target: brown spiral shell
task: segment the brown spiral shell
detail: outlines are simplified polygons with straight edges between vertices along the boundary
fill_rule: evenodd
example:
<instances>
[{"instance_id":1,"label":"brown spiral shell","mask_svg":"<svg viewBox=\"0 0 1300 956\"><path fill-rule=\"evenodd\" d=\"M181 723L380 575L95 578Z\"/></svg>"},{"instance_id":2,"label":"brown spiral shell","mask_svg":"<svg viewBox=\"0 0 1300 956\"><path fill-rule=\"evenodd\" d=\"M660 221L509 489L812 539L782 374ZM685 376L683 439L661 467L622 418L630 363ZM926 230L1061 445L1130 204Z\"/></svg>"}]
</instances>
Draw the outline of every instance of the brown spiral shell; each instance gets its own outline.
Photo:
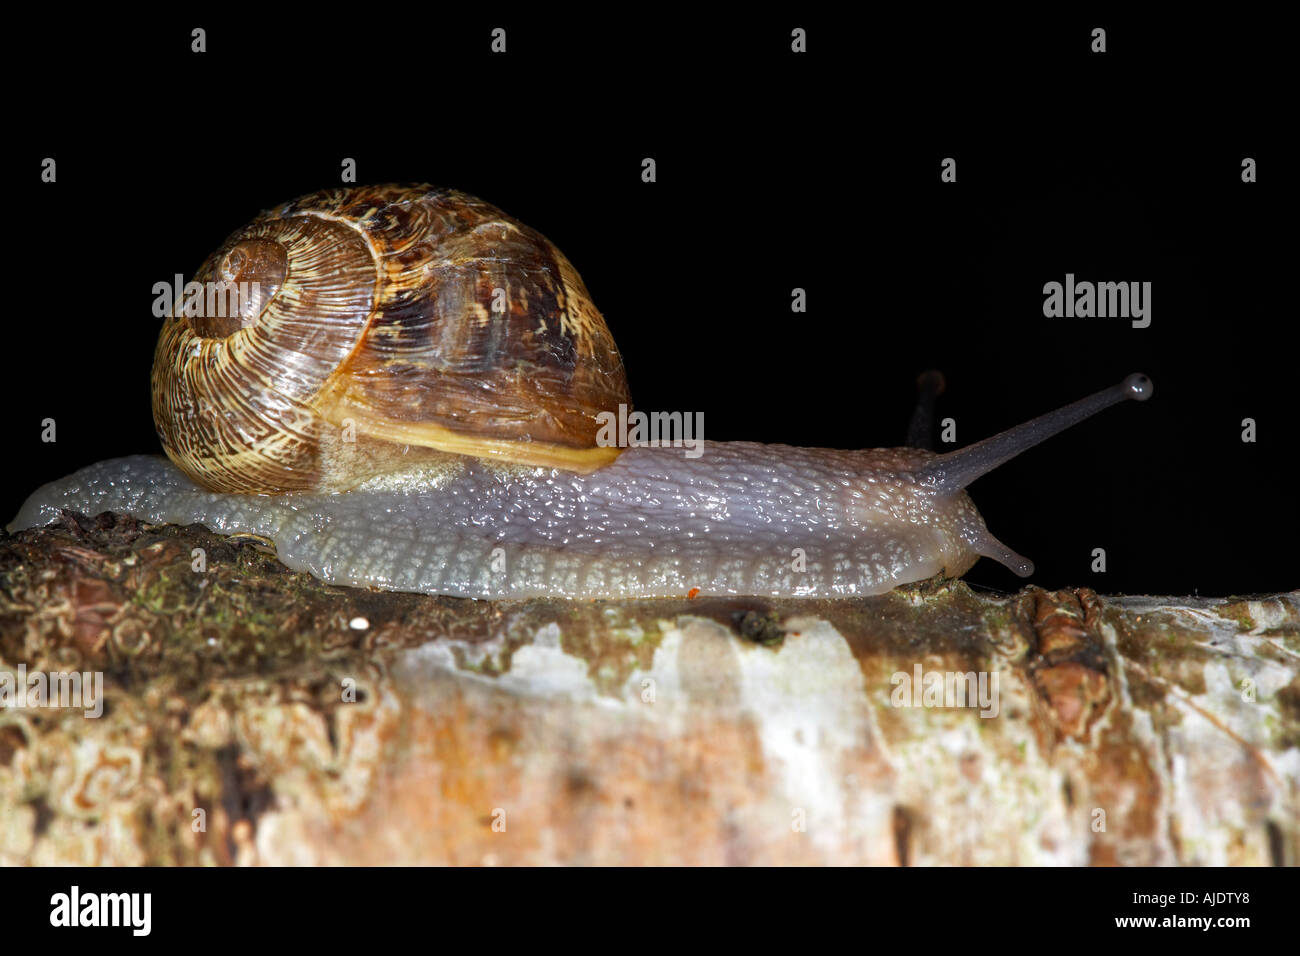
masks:
<instances>
[{"instance_id":1,"label":"brown spiral shell","mask_svg":"<svg viewBox=\"0 0 1300 956\"><path fill-rule=\"evenodd\" d=\"M153 412L158 435L168 456L193 479L214 490L269 493L300 490L338 491L435 454L451 453L588 472L614 459L619 449L596 446L597 414L630 402L622 361L612 336L575 269L555 246L535 231L471 195L424 185L380 185L326 190L282 204L231 235L200 267L195 282L256 282L259 292L234 315L172 313L163 323L152 372Z\"/></svg>"}]
</instances>

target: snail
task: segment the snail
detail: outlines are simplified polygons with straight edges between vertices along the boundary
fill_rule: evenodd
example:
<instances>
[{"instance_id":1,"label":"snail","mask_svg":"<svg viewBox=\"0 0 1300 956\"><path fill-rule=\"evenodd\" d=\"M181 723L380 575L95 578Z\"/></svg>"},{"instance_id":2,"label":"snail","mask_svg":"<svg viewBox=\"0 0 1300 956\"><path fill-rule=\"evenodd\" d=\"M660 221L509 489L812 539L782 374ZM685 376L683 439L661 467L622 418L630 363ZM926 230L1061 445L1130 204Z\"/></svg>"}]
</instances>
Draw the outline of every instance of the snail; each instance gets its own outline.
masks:
<instances>
[{"instance_id":1,"label":"snail","mask_svg":"<svg viewBox=\"0 0 1300 956\"><path fill-rule=\"evenodd\" d=\"M610 448L598 440L604 414L631 405L620 353L573 265L542 235L471 195L433 187L389 185L326 190L282 204L233 234L200 268L196 281L245 283L252 291L231 315L193 315L175 306L161 328L151 376L156 431L167 456L136 456L101 462L40 488L25 503L10 530L48 523L64 508L92 515L109 509L152 522L201 523L215 531L268 537L285 564L331 583L480 598L635 598L728 595L811 597L872 595L940 574L958 578L984 555L1027 577L1033 565L992 536L964 489L970 482L1035 444L1119 401L1150 397L1151 380L1134 373L1121 383L966 448L940 455L921 448L841 450L715 441L696 459L671 446Z\"/></svg>"}]
</instances>

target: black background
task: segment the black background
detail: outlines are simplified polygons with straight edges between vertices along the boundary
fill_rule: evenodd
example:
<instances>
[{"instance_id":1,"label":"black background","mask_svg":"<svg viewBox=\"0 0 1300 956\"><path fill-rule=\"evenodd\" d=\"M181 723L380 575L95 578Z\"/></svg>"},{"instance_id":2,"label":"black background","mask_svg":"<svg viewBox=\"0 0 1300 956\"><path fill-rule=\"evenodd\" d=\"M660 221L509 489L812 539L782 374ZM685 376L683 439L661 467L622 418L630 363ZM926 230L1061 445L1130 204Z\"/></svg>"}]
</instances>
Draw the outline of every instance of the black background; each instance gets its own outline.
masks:
<instances>
[{"instance_id":1,"label":"black background","mask_svg":"<svg viewBox=\"0 0 1300 956\"><path fill-rule=\"evenodd\" d=\"M344 17L301 11L280 21L264 10L24 27L10 41L36 56L11 85L9 169L20 275L11 277L3 396L9 416L4 495L10 515L36 485L105 457L156 451L147 380L158 323L151 313L153 283L190 274L228 234L276 202L338 183L342 158L356 158L359 182L425 181L477 194L549 236L577 266L620 344L637 408L704 412L706 437L854 448L903 444L918 371L939 367L949 380L938 415L955 418L961 446L1143 370L1156 382L1153 401L1118 407L976 482L971 493L994 534L1038 564L1035 584L1145 593L1257 593L1296 587L1296 309L1289 295L1295 207L1281 185L1291 174L1276 141L1295 116L1283 104L1276 28L1232 22L1144 23L1113 17L842 19L797 8L730 19L641 8L569 18L378 8ZM1080 279L1153 282L1153 324L1139 331L1121 319L1044 319L1042 286L1070 272ZM967 580L1009 590L1021 582L984 560ZM1108 53L1089 53L1092 26L1108 28ZM789 52L793 25L809 30L809 53ZM508 54L489 52L492 27L508 29ZM190 53L190 28L206 27L208 53ZM790 289L807 289L809 312L791 314ZM957 159L958 183L940 183L940 160ZM58 160L57 184L39 182L43 157ZM1256 158L1260 182L1241 183L1241 160ZM1258 421L1258 443L1239 440L1244 417ZM1095 547L1107 549L1108 573L1090 572ZM642 158L656 159L658 182L641 182ZM45 417L57 420L57 444L40 442Z\"/></svg>"}]
</instances>

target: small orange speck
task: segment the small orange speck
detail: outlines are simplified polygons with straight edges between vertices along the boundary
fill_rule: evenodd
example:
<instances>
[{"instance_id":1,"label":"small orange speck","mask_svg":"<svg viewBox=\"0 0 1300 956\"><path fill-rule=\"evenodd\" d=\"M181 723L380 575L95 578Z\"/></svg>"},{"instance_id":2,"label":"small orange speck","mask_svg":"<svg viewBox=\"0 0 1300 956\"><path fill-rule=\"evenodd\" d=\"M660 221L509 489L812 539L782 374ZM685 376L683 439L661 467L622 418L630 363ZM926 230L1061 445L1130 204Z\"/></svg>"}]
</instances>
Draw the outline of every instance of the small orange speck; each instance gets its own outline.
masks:
<instances>
[{"instance_id":1,"label":"small orange speck","mask_svg":"<svg viewBox=\"0 0 1300 956\"><path fill-rule=\"evenodd\" d=\"M692 600L696 598L700 592L700 588L696 587L689 590L688 595L687 594L688 599Z\"/></svg>"}]
</instances>

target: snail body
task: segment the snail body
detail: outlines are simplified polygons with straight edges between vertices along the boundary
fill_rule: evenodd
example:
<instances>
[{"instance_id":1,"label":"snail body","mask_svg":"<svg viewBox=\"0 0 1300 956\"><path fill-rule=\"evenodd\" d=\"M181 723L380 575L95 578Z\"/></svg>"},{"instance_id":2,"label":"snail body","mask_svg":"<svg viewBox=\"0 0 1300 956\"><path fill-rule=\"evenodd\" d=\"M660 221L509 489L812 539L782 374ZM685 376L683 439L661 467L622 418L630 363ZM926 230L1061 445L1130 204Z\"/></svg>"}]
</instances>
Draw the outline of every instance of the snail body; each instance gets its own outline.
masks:
<instances>
[{"instance_id":1,"label":"snail body","mask_svg":"<svg viewBox=\"0 0 1300 956\"><path fill-rule=\"evenodd\" d=\"M156 429L169 458L137 456L102 462L41 488L25 503L10 529L45 524L62 508L92 514L109 509L154 522L201 523L218 532L258 534L272 540L283 563L332 583L481 598L644 598L710 594L809 597L870 595L941 573L958 577L985 555L1026 576L1033 566L990 535L964 487L1021 451L1118 401L1149 398L1152 384L1140 375L965 449L941 455L918 448L841 450L716 441L697 459L673 447L606 448L596 442L602 414L631 403L618 349L573 267L545 238L477 199L432 187L386 186L327 191L282 205L234 235L202 266L197 280L255 281L259 292L233 317L168 317L154 359L153 400Z\"/></svg>"}]
</instances>

